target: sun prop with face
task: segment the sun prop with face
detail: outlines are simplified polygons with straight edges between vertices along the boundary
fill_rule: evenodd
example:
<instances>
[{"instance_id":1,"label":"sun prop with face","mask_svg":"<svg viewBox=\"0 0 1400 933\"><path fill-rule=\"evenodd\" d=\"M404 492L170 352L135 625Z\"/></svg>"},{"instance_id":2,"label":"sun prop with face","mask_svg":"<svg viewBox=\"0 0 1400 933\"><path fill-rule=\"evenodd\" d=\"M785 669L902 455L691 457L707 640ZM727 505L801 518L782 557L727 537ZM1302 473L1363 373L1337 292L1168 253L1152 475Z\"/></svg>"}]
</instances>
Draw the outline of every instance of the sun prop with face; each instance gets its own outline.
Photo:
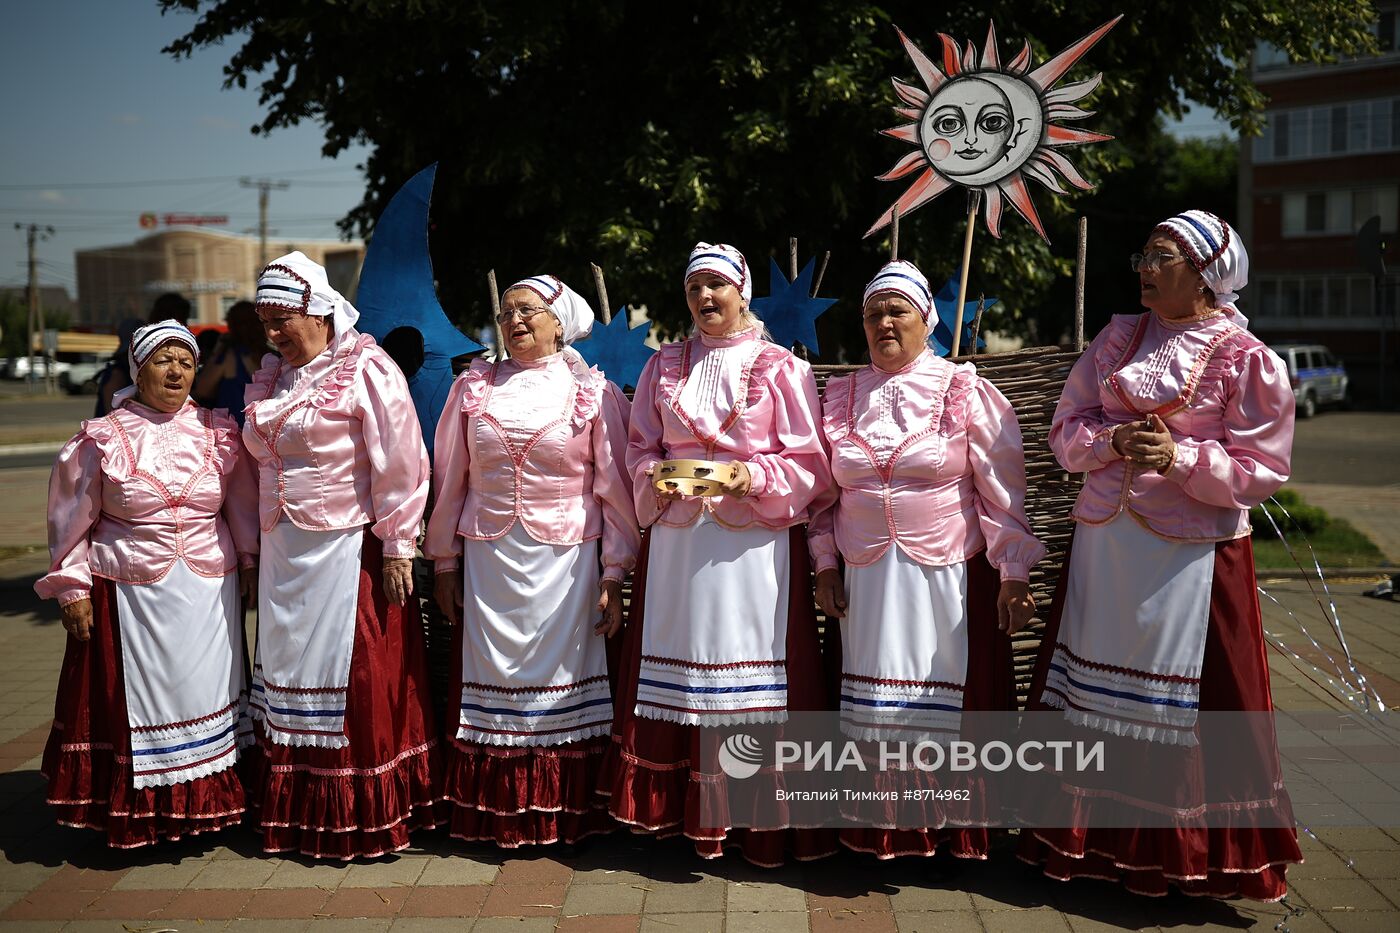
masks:
<instances>
[{"instance_id":1,"label":"sun prop with face","mask_svg":"<svg viewBox=\"0 0 1400 933\"><path fill-rule=\"evenodd\" d=\"M1032 71L1030 43L1005 66L999 60L994 25L990 27L980 61L971 40L964 50L957 41L942 33L943 71L901 31L897 31L928 91L893 78L894 89L906 106L894 108L899 115L915 121L885 130L883 134L918 146L878 179L897 180L918 172L910 188L867 230L866 237L890 223L896 208L902 217L955 185L981 190L984 215L989 232L998 237L1003 204L1005 199L1043 238L1048 240L1025 183L1028 176L1057 193L1066 193L1059 178L1084 191L1093 187L1057 149L1107 140L1111 137L1056 123L1090 117L1093 113L1073 105L1099 86L1102 75L1056 88L1057 81L1122 18L1120 14Z\"/></svg>"}]
</instances>

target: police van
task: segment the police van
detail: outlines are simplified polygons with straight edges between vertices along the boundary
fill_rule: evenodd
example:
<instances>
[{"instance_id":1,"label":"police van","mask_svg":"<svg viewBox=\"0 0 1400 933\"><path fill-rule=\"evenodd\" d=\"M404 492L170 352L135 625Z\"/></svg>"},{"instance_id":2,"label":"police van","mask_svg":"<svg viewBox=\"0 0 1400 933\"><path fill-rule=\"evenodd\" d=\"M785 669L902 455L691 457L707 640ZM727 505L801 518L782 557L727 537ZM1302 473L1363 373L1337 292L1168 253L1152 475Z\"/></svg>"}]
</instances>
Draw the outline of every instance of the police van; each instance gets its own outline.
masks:
<instances>
[{"instance_id":1,"label":"police van","mask_svg":"<svg viewBox=\"0 0 1400 933\"><path fill-rule=\"evenodd\" d=\"M1286 363L1299 418L1311 418L1322 405L1346 405L1348 401L1348 377L1344 367L1324 345L1282 344L1270 347Z\"/></svg>"}]
</instances>

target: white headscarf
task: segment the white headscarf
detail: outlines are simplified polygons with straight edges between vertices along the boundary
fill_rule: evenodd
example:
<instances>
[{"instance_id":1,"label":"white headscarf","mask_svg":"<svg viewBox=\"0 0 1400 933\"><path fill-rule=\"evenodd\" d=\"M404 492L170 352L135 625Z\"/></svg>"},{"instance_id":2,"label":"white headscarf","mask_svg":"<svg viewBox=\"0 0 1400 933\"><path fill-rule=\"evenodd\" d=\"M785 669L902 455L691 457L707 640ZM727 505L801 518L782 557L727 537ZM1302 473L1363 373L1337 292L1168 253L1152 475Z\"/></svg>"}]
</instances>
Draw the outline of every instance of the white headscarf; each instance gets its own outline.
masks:
<instances>
[{"instance_id":1,"label":"white headscarf","mask_svg":"<svg viewBox=\"0 0 1400 933\"><path fill-rule=\"evenodd\" d=\"M150 359L159 347L169 342L179 342L191 351L197 366L200 358L200 351L194 334L187 327L172 319L168 319L138 328L133 335L128 350L128 359L131 378L135 383L139 371Z\"/></svg>"},{"instance_id":2,"label":"white headscarf","mask_svg":"<svg viewBox=\"0 0 1400 933\"><path fill-rule=\"evenodd\" d=\"M752 297L752 281L747 263L741 252L735 248L726 244L711 244L699 241L690 254L685 274L685 280L700 272L711 273L720 277L734 286L739 290L746 310Z\"/></svg>"},{"instance_id":3,"label":"white headscarf","mask_svg":"<svg viewBox=\"0 0 1400 933\"><path fill-rule=\"evenodd\" d=\"M909 301L918 311L925 322L929 321L933 308L931 288L926 277L918 268L908 261L896 260L885 264L865 288L862 300L862 308L876 295L882 293L895 293Z\"/></svg>"},{"instance_id":4,"label":"white headscarf","mask_svg":"<svg viewBox=\"0 0 1400 933\"><path fill-rule=\"evenodd\" d=\"M1215 296L1214 307L1227 308L1238 315L1235 305L1239 298L1238 292L1248 283L1248 255L1235 230L1219 217L1204 211L1190 210L1158 224L1156 230L1170 236L1179 246Z\"/></svg>"},{"instance_id":5,"label":"white headscarf","mask_svg":"<svg viewBox=\"0 0 1400 933\"><path fill-rule=\"evenodd\" d=\"M510 286L506 292L516 289L528 289L540 297L559 321L562 329L561 340L566 346L590 334L595 321L595 315L591 307L585 299L554 275L539 275L520 280Z\"/></svg>"},{"instance_id":6,"label":"white headscarf","mask_svg":"<svg viewBox=\"0 0 1400 933\"><path fill-rule=\"evenodd\" d=\"M303 313L314 316L332 316L336 336L344 334L358 321L359 313L352 304L330 285L324 268L297 250L270 262L258 278L255 303L260 313L266 308Z\"/></svg>"}]
</instances>

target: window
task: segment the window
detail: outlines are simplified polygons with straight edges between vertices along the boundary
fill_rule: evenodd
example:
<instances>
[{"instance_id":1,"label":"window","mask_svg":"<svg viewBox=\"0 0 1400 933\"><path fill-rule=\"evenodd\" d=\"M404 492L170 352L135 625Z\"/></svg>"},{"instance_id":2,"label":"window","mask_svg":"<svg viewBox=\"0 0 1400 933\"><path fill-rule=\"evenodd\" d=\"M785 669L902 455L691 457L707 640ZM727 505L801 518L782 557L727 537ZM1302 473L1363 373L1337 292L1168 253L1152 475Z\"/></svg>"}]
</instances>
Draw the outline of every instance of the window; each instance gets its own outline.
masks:
<instances>
[{"instance_id":1,"label":"window","mask_svg":"<svg viewBox=\"0 0 1400 933\"><path fill-rule=\"evenodd\" d=\"M1348 279L1340 276L1335 276L1327 278L1327 291L1325 315L1329 317L1346 317L1348 306Z\"/></svg>"},{"instance_id":2,"label":"window","mask_svg":"<svg viewBox=\"0 0 1400 933\"><path fill-rule=\"evenodd\" d=\"M1275 158L1287 158L1289 154L1289 141L1291 117L1290 113L1282 113L1277 117L1273 141L1273 154Z\"/></svg>"},{"instance_id":3,"label":"window","mask_svg":"<svg viewBox=\"0 0 1400 933\"><path fill-rule=\"evenodd\" d=\"M1307 159L1400 149L1400 98L1386 98L1266 112L1264 132L1254 143L1254 161L1262 163L1295 159Z\"/></svg>"},{"instance_id":4,"label":"window","mask_svg":"<svg viewBox=\"0 0 1400 933\"><path fill-rule=\"evenodd\" d=\"M1383 233L1395 233L1397 210L1400 206L1400 190L1393 186L1349 189L1340 188L1327 191L1299 192L1288 192L1283 195L1282 234L1287 237L1348 235L1355 233L1370 217L1378 215L1382 218L1381 229Z\"/></svg>"},{"instance_id":5,"label":"window","mask_svg":"<svg viewBox=\"0 0 1400 933\"><path fill-rule=\"evenodd\" d=\"M1328 199L1326 193L1310 193L1305 196L1305 219L1304 230L1309 233L1316 232L1324 232L1327 228L1327 205Z\"/></svg>"},{"instance_id":6,"label":"window","mask_svg":"<svg viewBox=\"0 0 1400 933\"><path fill-rule=\"evenodd\" d=\"M1263 276L1244 292L1246 314L1263 319L1275 319L1290 317L1341 319L1348 318L1365 318L1373 316L1374 284L1368 275L1342 273L1295 276ZM1305 362L1300 356L1299 367L1329 365L1324 358Z\"/></svg>"},{"instance_id":7,"label":"window","mask_svg":"<svg viewBox=\"0 0 1400 933\"><path fill-rule=\"evenodd\" d=\"M1342 106L1330 108L1329 147L1326 151L1333 153L1342 153L1346 151L1346 107Z\"/></svg>"}]
</instances>

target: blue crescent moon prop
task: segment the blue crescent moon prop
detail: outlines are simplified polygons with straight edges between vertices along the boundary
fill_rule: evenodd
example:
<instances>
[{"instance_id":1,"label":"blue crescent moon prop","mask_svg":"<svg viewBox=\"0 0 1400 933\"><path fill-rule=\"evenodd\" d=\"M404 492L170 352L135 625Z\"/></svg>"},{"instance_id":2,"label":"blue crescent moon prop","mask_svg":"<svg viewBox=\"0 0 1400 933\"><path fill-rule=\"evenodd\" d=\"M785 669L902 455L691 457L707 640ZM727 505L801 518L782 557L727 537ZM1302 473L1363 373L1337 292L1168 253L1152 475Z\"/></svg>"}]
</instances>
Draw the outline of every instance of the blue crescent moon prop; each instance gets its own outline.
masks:
<instances>
[{"instance_id":1,"label":"blue crescent moon prop","mask_svg":"<svg viewBox=\"0 0 1400 933\"><path fill-rule=\"evenodd\" d=\"M957 315L956 309L958 280L954 277L949 279L933 299L937 317L935 327L929 338L929 343L940 356L948 356L951 351L953 329ZM963 328L960 344L963 351L972 351L972 324L975 320L978 301L965 302L962 316ZM985 298L983 304L984 313L997 303L998 298ZM985 349L985 341L978 336L976 349Z\"/></svg>"},{"instance_id":2,"label":"blue crescent moon prop","mask_svg":"<svg viewBox=\"0 0 1400 933\"><path fill-rule=\"evenodd\" d=\"M789 349L796 343L801 343L816 356L820 354L815 323L817 318L827 311L836 299L814 298L811 294L814 266L814 259L810 259L794 281L789 282L776 262L770 259L770 296L753 299L752 306L754 313L760 317L772 336L774 343Z\"/></svg>"},{"instance_id":3,"label":"blue crescent moon prop","mask_svg":"<svg viewBox=\"0 0 1400 933\"><path fill-rule=\"evenodd\" d=\"M588 339L576 342L573 346L589 365L595 366L619 387L636 386L643 368L655 350L645 344L651 328L643 323L630 328L628 308L620 307L606 326L596 322Z\"/></svg>"},{"instance_id":4,"label":"blue crescent moon prop","mask_svg":"<svg viewBox=\"0 0 1400 933\"><path fill-rule=\"evenodd\" d=\"M357 327L382 343L391 330L408 326L420 332L424 348L423 365L408 381L428 451L431 457L436 426L453 382L451 360L457 356L485 349L482 345L463 335L447 317L437 298L428 241L428 214L436 167L436 162L413 176L391 199L374 228L361 273L356 303L361 316Z\"/></svg>"}]
</instances>

